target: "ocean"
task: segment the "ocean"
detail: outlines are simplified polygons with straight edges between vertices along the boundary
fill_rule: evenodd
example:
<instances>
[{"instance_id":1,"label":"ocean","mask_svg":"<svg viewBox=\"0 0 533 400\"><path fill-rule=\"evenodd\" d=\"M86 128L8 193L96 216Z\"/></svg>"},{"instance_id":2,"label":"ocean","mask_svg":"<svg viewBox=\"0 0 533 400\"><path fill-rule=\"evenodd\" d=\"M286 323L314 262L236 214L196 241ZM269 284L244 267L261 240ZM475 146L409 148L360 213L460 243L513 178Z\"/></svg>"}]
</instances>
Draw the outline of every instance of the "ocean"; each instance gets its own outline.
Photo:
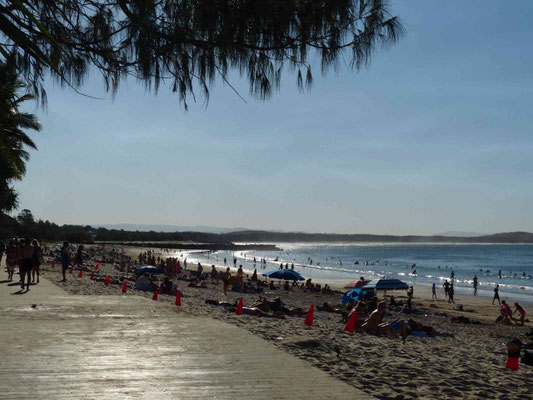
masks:
<instances>
[{"instance_id":1,"label":"ocean","mask_svg":"<svg viewBox=\"0 0 533 400\"><path fill-rule=\"evenodd\" d=\"M501 297L517 300L533 301L533 245L469 244L344 244L275 243L281 251L252 251L242 252L220 251L213 253L191 253L188 261L211 265L224 266L223 259L227 258L227 266L233 267L233 257L237 260L237 266L242 264L244 270L250 272L257 268L259 274L279 268L280 263L294 265L294 269L307 278L311 278L316 281L346 284L363 276L367 279L377 280L383 277L397 278L409 284L431 286L434 282L439 288L454 273L456 293L473 294L472 279L477 274L479 284L478 295L492 297L494 285L499 284ZM261 264L260 259L266 259L266 266Z\"/></svg>"}]
</instances>

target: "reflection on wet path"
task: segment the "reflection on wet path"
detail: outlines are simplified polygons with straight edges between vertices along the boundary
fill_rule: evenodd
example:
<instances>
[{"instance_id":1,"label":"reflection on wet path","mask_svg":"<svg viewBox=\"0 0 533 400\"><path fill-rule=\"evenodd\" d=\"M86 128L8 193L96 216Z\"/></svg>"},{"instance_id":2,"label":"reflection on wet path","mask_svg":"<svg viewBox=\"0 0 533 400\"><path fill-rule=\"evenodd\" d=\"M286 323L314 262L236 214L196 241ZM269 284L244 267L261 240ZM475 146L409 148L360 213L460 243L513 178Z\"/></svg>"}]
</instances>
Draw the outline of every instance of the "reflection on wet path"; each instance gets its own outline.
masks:
<instances>
[{"instance_id":1,"label":"reflection on wet path","mask_svg":"<svg viewBox=\"0 0 533 400\"><path fill-rule=\"evenodd\" d=\"M328 398L334 392L338 398L368 398L364 394L300 360L284 353L269 343L246 331L228 324L210 319L193 317L176 308L134 296L56 296L41 297L42 302L31 305L18 300L13 304L0 303L0 399L101 399L134 398L158 399L229 398ZM5 295L0 300L10 300Z\"/></svg>"}]
</instances>

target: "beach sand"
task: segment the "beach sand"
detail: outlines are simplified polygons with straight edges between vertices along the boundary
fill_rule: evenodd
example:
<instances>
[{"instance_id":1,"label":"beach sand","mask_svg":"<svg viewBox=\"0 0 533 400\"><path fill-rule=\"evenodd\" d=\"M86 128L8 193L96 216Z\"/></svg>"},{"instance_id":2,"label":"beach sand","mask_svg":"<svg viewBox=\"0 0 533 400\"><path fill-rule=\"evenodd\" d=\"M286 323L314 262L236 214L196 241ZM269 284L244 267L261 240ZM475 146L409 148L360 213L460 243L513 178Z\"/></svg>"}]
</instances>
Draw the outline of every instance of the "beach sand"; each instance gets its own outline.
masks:
<instances>
[{"instance_id":1,"label":"beach sand","mask_svg":"<svg viewBox=\"0 0 533 400\"><path fill-rule=\"evenodd\" d=\"M450 333L454 337L441 337L423 338L408 336L405 344L399 340L360 334L351 335L343 331L344 326L340 315L315 310L315 318L313 327L304 326L304 317L288 317L283 320L230 313L222 307L205 304L206 299L234 302L242 296L246 307L259 299L258 295L229 292L226 297L222 291L222 284L207 284L208 288L189 288L185 281L178 281L178 288L183 293L182 310L194 315L218 319L243 328L273 343L283 350L307 361L338 379L381 399L401 399L420 398L443 399L459 398L472 399L486 398L497 399L531 399L533 387L533 367L521 364L518 373L505 369L507 354L506 342L518 337L525 342L532 341L522 334L531 330L532 324L528 322L525 327L507 326L493 323L499 313L499 308L490 304L492 299L470 296L456 296L456 304L462 304L465 310L461 313L444 300L442 289L438 291L439 300L431 301L431 289L424 287L415 287L413 305L418 313L411 315L399 315L405 319L412 318L441 332ZM103 294L121 296L138 296L151 297L152 294L129 289L126 294L121 294L121 285L104 286L103 282L90 281L87 271L81 279L76 273L67 276L67 283L60 283L60 268L51 269L48 262L42 274L72 294L85 295ZM307 311L312 303L317 306L326 302L337 305L342 294L323 295L295 290L287 292L281 290L267 291L263 294L272 299L279 296L289 307L301 307ZM481 325L451 323L448 317L461 315L479 321ZM100 275L121 275L112 265L99 263ZM159 295L159 301L172 304L175 300L174 296ZM530 304L525 306L528 316L533 315L533 308ZM394 313L384 319L389 321L397 317ZM404 292L397 295L397 299L405 299ZM139 249L132 248L130 253L138 254Z\"/></svg>"}]
</instances>

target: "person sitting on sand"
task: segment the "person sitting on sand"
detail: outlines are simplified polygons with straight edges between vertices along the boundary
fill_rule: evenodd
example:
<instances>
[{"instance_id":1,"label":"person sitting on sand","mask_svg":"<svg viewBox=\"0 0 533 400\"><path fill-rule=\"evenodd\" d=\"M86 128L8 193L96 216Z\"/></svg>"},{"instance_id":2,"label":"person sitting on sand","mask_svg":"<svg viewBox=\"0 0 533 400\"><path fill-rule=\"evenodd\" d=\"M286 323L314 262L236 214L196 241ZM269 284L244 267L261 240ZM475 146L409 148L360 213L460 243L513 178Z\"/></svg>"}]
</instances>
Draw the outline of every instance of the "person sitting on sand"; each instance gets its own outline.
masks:
<instances>
[{"instance_id":1,"label":"person sitting on sand","mask_svg":"<svg viewBox=\"0 0 533 400\"><path fill-rule=\"evenodd\" d=\"M515 308L514 312L511 314L514 315L517 311L520 315L520 319L519 321L521 326L524 326L525 322L525 318L526 314L525 310L516 302L514 304ZM516 321L517 320L512 317L511 318ZM518 321L517 322L518 324Z\"/></svg>"},{"instance_id":2,"label":"person sitting on sand","mask_svg":"<svg viewBox=\"0 0 533 400\"><path fill-rule=\"evenodd\" d=\"M270 281L269 289L273 290L277 290L277 288L275 286L274 281Z\"/></svg>"},{"instance_id":3,"label":"person sitting on sand","mask_svg":"<svg viewBox=\"0 0 533 400\"><path fill-rule=\"evenodd\" d=\"M289 281L286 280L284 283L284 290L286 291L290 291L291 289L289 282Z\"/></svg>"},{"instance_id":4,"label":"person sitting on sand","mask_svg":"<svg viewBox=\"0 0 533 400\"><path fill-rule=\"evenodd\" d=\"M367 320L361 326L361 331L373 335L379 335L384 334L391 338L397 338L398 336L395 330L391 324L382 322L385 313L386 307L386 302L380 302L375 310L371 314Z\"/></svg>"},{"instance_id":5,"label":"person sitting on sand","mask_svg":"<svg viewBox=\"0 0 533 400\"><path fill-rule=\"evenodd\" d=\"M502 300L501 304L503 305L500 308L501 318L499 318L499 321L505 324L511 324L511 320L510 319L512 314L512 310L509 305L504 301L506 300Z\"/></svg>"},{"instance_id":6,"label":"person sitting on sand","mask_svg":"<svg viewBox=\"0 0 533 400\"><path fill-rule=\"evenodd\" d=\"M165 277L163 283L161 284L159 293L162 294L171 294L171 292L173 285L169 278L167 277Z\"/></svg>"}]
</instances>

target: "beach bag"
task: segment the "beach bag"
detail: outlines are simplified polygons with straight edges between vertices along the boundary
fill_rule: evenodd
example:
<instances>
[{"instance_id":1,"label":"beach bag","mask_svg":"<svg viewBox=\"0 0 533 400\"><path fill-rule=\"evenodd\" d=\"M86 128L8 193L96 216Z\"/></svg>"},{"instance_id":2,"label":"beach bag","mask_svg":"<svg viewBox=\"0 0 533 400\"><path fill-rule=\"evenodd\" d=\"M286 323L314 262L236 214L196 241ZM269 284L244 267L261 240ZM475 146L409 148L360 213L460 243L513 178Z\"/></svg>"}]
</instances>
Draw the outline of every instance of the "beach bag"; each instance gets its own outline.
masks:
<instances>
[{"instance_id":1,"label":"beach bag","mask_svg":"<svg viewBox=\"0 0 533 400\"><path fill-rule=\"evenodd\" d=\"M521 363L526 365L533 366L533 352L528 351L524 351L524 354L521 360Z\"/></svg>"}]
</instances>

